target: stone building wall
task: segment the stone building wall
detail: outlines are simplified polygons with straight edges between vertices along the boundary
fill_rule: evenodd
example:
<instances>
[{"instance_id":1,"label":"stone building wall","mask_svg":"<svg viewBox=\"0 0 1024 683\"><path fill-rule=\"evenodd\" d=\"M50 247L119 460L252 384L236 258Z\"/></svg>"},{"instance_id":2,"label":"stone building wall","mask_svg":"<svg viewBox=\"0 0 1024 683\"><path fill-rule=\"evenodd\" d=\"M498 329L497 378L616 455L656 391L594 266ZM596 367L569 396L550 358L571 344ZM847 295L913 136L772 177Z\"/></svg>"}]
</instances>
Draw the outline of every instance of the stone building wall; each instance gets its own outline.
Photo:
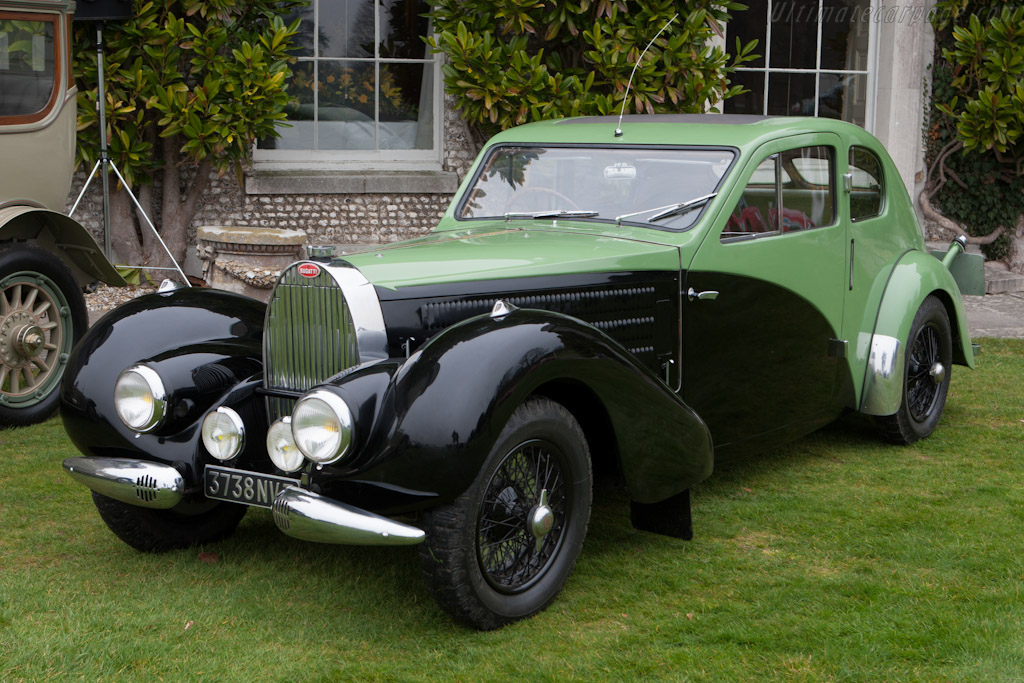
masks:
<instances>
[{"instance_id":1,"label":"stone building wall","mask_svg":"<svg viewBox=\"0 0 1024 683\"><path fill-rule=\"evenodd\" d=\"M307 233L309 244L387 243L423 235L436 225L453 196L453 192L376 192L371 182L364 192L346 193L316 193L316 183L310 183L310 193L302 192L302 180L298 180L299 191L287 194L253 194L240 187L232 173L214 180L192 224L191 244L195 245L195 227L205 225L214 225L301 229ZM477 151L465 123L454 109L451 98L446 97L442 170L461 182L472 163ZM98 176L92 183L75 216L102 245L102 185ZM67 207L68 211L80 191L87 173L81 169L76 176ZM320 182L331 185L331 176L327 173Z\"/></svg>"}]
</instances>

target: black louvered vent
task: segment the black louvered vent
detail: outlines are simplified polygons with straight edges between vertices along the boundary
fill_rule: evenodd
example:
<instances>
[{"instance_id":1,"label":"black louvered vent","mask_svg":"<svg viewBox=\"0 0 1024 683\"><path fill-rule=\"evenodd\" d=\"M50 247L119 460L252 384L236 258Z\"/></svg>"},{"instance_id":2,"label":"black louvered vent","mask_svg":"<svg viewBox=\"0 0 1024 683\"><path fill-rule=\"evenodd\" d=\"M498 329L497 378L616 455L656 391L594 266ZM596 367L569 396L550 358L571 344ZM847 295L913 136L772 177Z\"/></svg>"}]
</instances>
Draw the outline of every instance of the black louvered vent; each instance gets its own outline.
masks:
<instances>
[{"instance_id":1,"label":"black louvered vent","mask_svg":"<svg viewBox=\"0 0 1024 683\"><path fill-rule=\"evenodd\" d=\"M643 361L653 365L657 336L655 312L658 298L654 284L593 289L556 291L526 294L493 295L426 302L419 307L420 324L428 337L464 319L490 311L499 298L521 308L536 308L565 314L584 320L606 333Z\"/></svg>"},{"instance_id":2,"label":"black louvered vent","mask_svg":"<svg viewBox=\"0 0 1024 683\"><path fill-rule=\"evenodd\" d=\"M145 475L137 479L135 488L136 496L141 500L145 502L153 502L157 497L157 481L151 476Z\"/></svg>"}]
</instances>

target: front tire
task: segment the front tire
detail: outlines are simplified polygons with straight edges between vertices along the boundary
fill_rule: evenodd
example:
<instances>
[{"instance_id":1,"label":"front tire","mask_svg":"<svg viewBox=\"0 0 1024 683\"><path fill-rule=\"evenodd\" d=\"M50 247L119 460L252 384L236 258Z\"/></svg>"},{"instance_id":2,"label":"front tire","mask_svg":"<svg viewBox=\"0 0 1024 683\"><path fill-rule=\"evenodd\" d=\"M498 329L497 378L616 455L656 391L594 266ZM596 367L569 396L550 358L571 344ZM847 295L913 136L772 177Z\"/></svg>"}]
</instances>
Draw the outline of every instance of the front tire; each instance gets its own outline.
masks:
<instances>
[{"instance_id":1,"label":"front tire","mask_svg":"<svg viewBox=\"0 0 1024 683\"><path fill-rule=\"evenodd\" d=\"M145 508L129 504L92 492L93 499L101 517L111 531L129 546L144 552L157 553L199 545L225 538L234 532L248 508L240 504L202 500L192 503L185 502L170 510Z\"/></svg>"},{"instance_id":2,"label":"front tire","mask_svg":"<svg viewBox=\"0 0 1024 683\"><path fill-rule=\"evenodd\" d=\"M533 398L518 408L502 431L473 484L452 503L434 509L424 515L426 540L420 547L420 563L429 590L441 606L458 620L482 630L494 629L544 610L556 597L570 574L581 549L589 519L592 494L590 453L583 432L567 408L545 398Z\"/></svg>"},{"instance_id":3,"label":"front tire","mask_svg":"<svg viewBox=\"0 0 1024 683\"><path fill-rule=\"evenodd\" d=\"M0 427L30 425L46 419L56 411L59 400L59 385L69 354L86 329L87 315L83 294L72 275L60 260L51 253L33 246L8 244L0 247Z\"/></svg>"},{"instance_id":4,"label":"front tire","mask_svg":"<svg viewBox=\"0 0 1024 683\"><path fill-rule=\"evenodd\" d=\"M914 318L907 341L901 406L895 414L879 419L883 434L889 441L897 444L908 445L928 436L935 430L943 411L951 379L952 351L952 339L950 322L945 308L937 298L929 296L922 304Z\"/></svg>"}]
</instances>

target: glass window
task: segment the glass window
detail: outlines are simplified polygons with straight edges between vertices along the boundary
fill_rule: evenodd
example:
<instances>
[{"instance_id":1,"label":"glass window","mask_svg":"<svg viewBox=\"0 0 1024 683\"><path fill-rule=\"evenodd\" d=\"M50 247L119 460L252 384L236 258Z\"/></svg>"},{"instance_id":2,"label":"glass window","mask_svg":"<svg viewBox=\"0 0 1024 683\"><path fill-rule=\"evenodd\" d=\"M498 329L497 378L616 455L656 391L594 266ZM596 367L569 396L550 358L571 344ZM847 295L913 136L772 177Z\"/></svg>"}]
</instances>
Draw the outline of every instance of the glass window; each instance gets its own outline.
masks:
<instances>
[{"instance_id":1,"label":"glass window","mask_svg":"<svg viewBox=\"0 0 1024 683\"><path fill-rule=\"evenodd\" d=\"M732 81L746 88L748 92L725 101L725 113L820 116L845 120L867 127L868 121L869 39L873 25L870 0L747 0L748 9L735 14L727 28L726 45L733 46L737 38L744 42L759 40L757 51L761 56L733 74Z\"/></svg>"},{"instance_id":2,"label":"glass window","mask_svg":"<svg viewBox=\"0 0 1024 683\"><path fill-rule=\"evenodd\" d=\"M851 219L855 221L869 218L879 215L882 210L884 194L884 175L880 159L871 151L862 147L855 146L850 149L849 165L852 178L852 186L850 196Z\"/></svg>"},{"instance_id":3,"label":"glass window","mask_svg":"<svg viewBox=\"0 0 1024 683\"><path fill-rule=\"evenodd\" d=\"M257 160L297 159L290 151L313 152L312 156L350 158L348 152L361 151L385 157L392 153L436 150L435 122L439 117L434 88L436 59L422 39L429 31L427 2L412 0L315 0L296 12L301 24L295 40L298 62L294 65L288 91L295 99L287 111L289 127L278 127L281 137L259 141Z\"/></svg>"},{"instance_id":4,"label":"glass window","mask_svg":"<svg viewBox=\"0 0 1024 683\"><path fill-rule=\"evenodd\" d=\"M674 149L583 147L525 147L508 145L495 148L484 162L456 212L458 219L493 218L507 216L510 220L537 217L561 217L608 222L625 222L672 230L685 230L696 222L732 164L734 154L731 150L682 148Z\"/></svg>"},{"instance_id":5,"label":"glass window","mask_svg":"<svg viewBox=\"0 0 1024 683\"><path fill-rule=\"evenodd\" d=\"M55 84L54 21L24 19L0 13L0 117L29 116L43 111L51 99Z\"/></svg>"},{"instance_id":6,"label":"glass window","mask_svg":"<svg viewBox=\"0 0 1024 683\"><path fill-rule=\"evenodd\" d=\"M739 239L772 236L829 226L835 223L835 151L826 145L795 149L772 155L762 161L754 171L721 236L723 242Z\"/></svg>"}]
</instances>

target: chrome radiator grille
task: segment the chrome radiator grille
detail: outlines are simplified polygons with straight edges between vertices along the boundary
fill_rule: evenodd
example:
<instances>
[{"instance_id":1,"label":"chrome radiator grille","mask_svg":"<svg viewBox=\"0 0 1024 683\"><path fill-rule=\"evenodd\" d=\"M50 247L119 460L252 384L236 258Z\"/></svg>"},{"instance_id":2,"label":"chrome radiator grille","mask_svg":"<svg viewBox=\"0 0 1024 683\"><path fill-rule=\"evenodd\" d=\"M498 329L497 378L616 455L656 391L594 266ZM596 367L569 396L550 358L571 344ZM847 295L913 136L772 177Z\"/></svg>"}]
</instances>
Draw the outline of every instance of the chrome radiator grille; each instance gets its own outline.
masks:
<instances>
[{"instance_id":1,"label":"chrome radiator grille","mask_svg":"<svg viewBox=\"0 0 1024 683\"><path fill-rule=\"evenodd\" d=\"M265 388L303 392L359 362L356 332L349 306L338 284L325 268L318 268L319 273L311 278L300 274L299 268L310 268L310 264L295 264L284 272L269 301L264 336ZM271 420L290 414L294 400L270 397L268 403Z\"/></svg>"}]
</instances>

